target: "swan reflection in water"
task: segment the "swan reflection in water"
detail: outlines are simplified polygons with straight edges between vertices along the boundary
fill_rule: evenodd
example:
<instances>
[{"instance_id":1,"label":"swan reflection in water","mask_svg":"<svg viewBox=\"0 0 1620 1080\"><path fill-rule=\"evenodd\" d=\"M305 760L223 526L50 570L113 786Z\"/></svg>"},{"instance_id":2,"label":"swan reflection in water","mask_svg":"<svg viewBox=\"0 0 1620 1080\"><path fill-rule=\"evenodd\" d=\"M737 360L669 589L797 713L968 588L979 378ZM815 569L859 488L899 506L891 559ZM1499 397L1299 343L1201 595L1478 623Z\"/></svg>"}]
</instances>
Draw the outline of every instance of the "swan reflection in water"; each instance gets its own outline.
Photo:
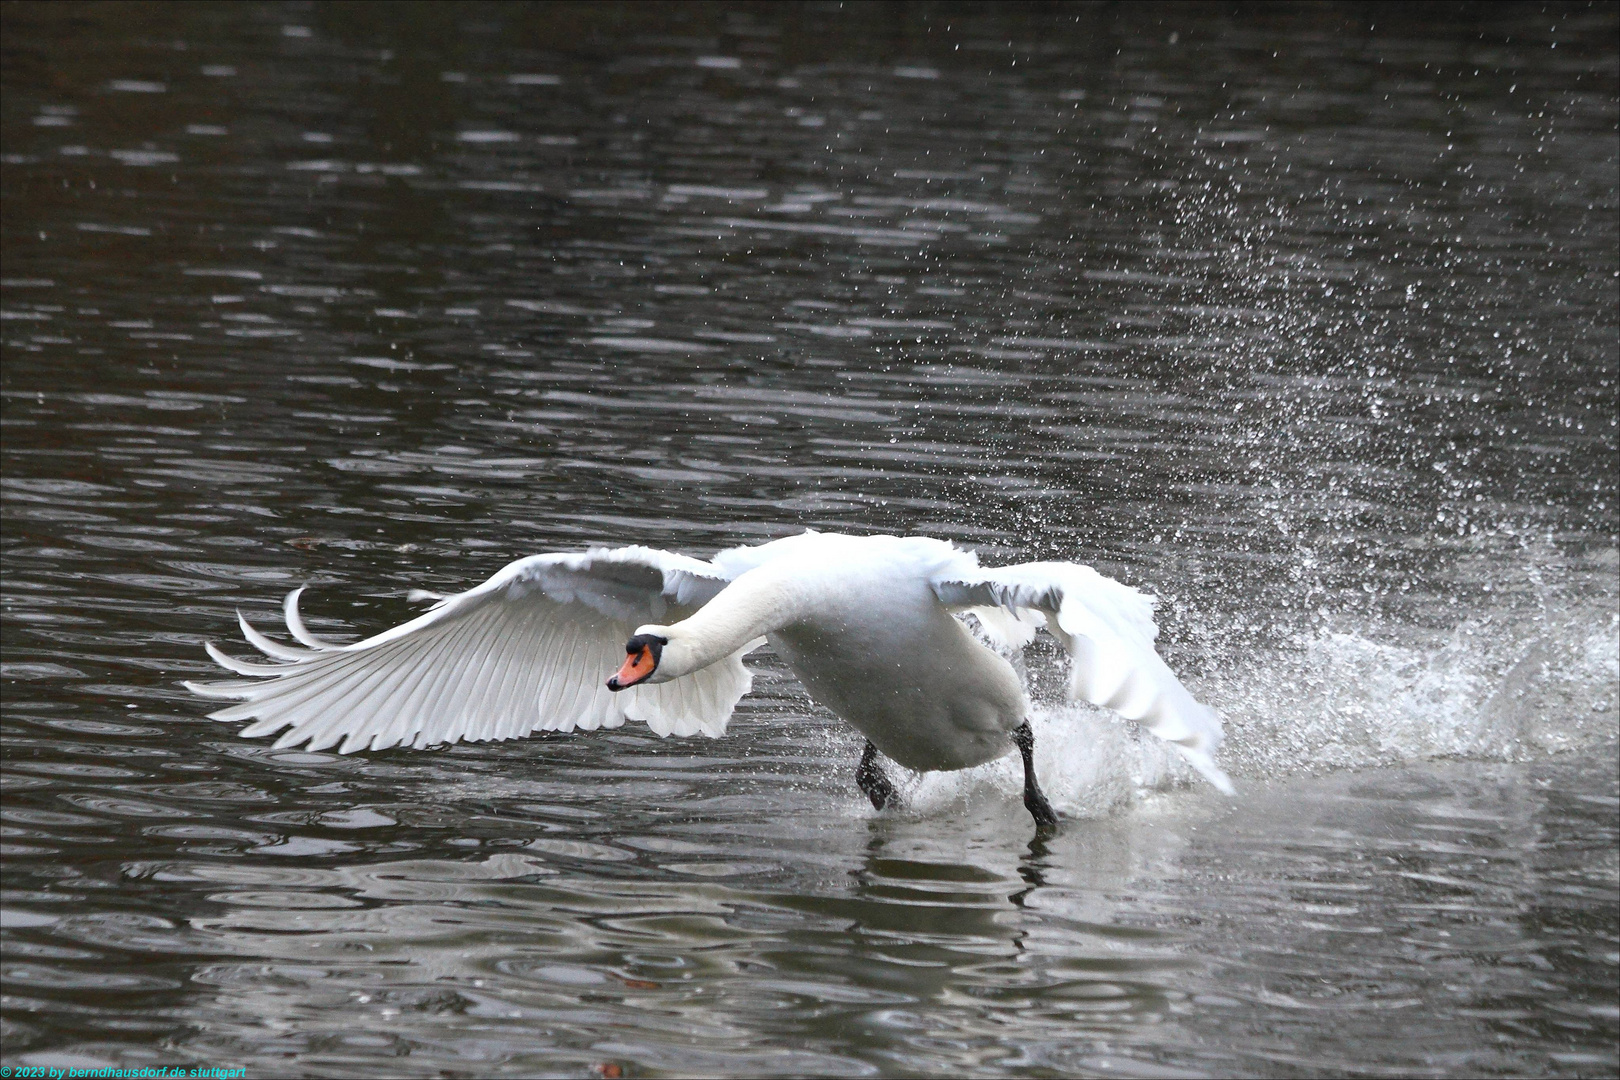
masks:
<instances>
[{"instance_id":1,"label":"swan reflection in water","mask_svg":"<svg viewBox=\"0 0 1620 1080\"><path fill-rule=\"evenodd\" d=\"M185 684L201 696L240 701L211 715L220 720L254 720L241 734L252 738L282 732L275 746L339 747L339 752L515 738L537 731L596 730L639 719L660 735L723 735L734 706L752 685L742 657L768 640L816 700L867 737L856 780L879 811L898 798L878 755L919 772L962 770L1019 751L1024 764L1024 803L1042 832L1058 817L1035 780L1029 694L1007 658L1045 628L1071 657L1068 697L1113 709L1164 740L1223 793L1234 789L1212 757L1223 736L1218 716L1194 699L1155 652L1152 599L1083 565L1055 561L982 568L974 554L933 538L806 533L758 545L724 550L708 562L643 546L520 558L472 590L450 596L413 591L435 604L418 618L352 645L338 645L313 635L301 621L297 589L284 602L288 629L303 648L276 643L238 617L246 640L278 663L243 662L207 645L213 660L248 680ZM983 640L963 622L971 614Z\"/></svg>"}]
</instances>

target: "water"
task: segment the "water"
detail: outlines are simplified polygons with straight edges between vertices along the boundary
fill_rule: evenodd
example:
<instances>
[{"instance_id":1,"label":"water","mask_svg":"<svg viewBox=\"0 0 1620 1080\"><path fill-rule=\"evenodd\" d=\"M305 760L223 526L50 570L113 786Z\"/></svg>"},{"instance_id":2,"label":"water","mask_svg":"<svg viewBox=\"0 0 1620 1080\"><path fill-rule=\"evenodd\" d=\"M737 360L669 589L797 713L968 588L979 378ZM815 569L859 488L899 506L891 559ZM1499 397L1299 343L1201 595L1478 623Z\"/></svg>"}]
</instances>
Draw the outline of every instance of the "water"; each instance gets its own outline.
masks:
<instances>
[{"instance_id":1,"label":"water","mask_svg":"<svg viewBox=\"0 0 1620 1080\"><path fill-rule=\"evenodd\" d=\"M1617 107L1614 9L1271 8L1240 19L1180 8L282 6L7 7L4 49L4 1064L245 1066L251 1075L1604 1075L1617 1070L1620 865L1617 861ZM236 606L270 627L282 593L301 583L316 633L367 634L407 616L406 588L461 590L519 554L634 541L701 554L805 528L929 533L976 547L988 561L1073 557L1159 594L1163 651L1197 694L1225 712L1238 800L1221 800L1121 722L1057 704L1047 655L1032 652L1041 776L1068 823L1035 845L1010 763L904 780L909 808L875 817L853 786L858 739L808 700L769 653L725 740L661 741L645 729L342 758L240 740L176 684L211 672L201 642L233 639Z\"/></svg>"}]
</instances>

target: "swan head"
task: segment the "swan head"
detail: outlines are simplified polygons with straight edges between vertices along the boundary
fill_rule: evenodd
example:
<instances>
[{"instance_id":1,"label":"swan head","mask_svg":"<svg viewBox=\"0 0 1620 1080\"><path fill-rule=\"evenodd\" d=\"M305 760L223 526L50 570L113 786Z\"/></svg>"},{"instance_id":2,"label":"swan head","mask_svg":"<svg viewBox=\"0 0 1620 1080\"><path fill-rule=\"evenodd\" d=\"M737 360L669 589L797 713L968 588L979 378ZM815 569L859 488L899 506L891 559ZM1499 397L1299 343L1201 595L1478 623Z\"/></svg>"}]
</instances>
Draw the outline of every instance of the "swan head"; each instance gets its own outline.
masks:
<instances>
[{"instance_id":1,"label":"swan head","mask_svg":"<svg viewBox=\"0 0 1620 1080\"><path fill-rule=\"evenodd\" d=\"M607 680L606 685L610 691L620 691L647 681L659 672L665 646L669 644L669 638L660 634L638 631L626 644L627 658L619 671ZM666 676L655 681L666 681L670 676Z\"/></svg>"}]
</instances>

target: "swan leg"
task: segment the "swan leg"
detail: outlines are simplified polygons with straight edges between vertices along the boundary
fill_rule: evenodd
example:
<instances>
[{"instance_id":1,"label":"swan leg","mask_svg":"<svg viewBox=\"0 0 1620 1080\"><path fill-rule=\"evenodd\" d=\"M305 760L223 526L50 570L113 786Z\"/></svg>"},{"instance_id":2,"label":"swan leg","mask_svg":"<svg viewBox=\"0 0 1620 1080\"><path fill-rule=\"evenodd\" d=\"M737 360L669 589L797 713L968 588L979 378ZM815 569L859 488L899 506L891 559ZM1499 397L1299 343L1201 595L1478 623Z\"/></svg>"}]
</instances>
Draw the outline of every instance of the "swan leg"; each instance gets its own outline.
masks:
<instances>
[{"instance_id":1,"label":"swan leg","mask_svg":"<svg viewBox=\"0 0 1620 1080\"><path fill-rule=\"evenodd\" d=\"M878 762L878 752L871 742L867 741L856 774L856 779L860 788L868 797L876 810L882 810L894 800L896 791Z\"/></svg>"},{"instance_id":2,"label":"swan leg","mask_svg":"<svg viewBox=\"0 0 1620 1080\"><path fill-rule=\"evenodd\" d=\"M1056 813L1038 786L1033 758L1034 735L1030 724L1027 720L1012 732L1013 737L1022 757L1024 769L1024 804L1034 819L1038 830L1043 832L1054 828L1059 820Z\"/></svg>"}]
</instances>

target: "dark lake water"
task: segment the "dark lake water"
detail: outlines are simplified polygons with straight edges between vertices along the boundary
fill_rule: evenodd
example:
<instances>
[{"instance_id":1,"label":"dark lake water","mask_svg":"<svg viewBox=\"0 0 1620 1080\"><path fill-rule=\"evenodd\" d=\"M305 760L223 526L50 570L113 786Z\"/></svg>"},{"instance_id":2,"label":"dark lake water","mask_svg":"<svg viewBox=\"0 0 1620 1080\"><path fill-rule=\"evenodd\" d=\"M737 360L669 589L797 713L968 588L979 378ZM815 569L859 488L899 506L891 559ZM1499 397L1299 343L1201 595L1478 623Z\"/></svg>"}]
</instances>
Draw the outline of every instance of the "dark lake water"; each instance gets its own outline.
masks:
<instances>
[{"instance_id":1,"label":"dark lake water","mask_svg":"<svg viewBox=\"0 0 1620 1080\"><path fill-rule=\"evenodd\" d=\"M1615 6L1140 6L5 4L3 8L4 958L4 1066L244 1066L248 1076L1614 1075L1620 1015L1617 416L1620 298ZM303 753L240 738L177 683L213 673L203 642L234 643L236 607L267 629L296 585L316 633L369 634L408 616L407 588L460 591L517 556L605 542L709 553L807 528L938 535L999 561L1075 559L1158 594L1166 658L1226 720L1234 801L1197 786L1121 720L1057 704L1049 654L1032 650L1041 768L1065 824L1035 844L1011 763L905 779L906 808L875 815L853 784L859 737L810 701L768 650L726 739L661 740L644 727L425 752Z\"/></svg>"}]
</instances>

